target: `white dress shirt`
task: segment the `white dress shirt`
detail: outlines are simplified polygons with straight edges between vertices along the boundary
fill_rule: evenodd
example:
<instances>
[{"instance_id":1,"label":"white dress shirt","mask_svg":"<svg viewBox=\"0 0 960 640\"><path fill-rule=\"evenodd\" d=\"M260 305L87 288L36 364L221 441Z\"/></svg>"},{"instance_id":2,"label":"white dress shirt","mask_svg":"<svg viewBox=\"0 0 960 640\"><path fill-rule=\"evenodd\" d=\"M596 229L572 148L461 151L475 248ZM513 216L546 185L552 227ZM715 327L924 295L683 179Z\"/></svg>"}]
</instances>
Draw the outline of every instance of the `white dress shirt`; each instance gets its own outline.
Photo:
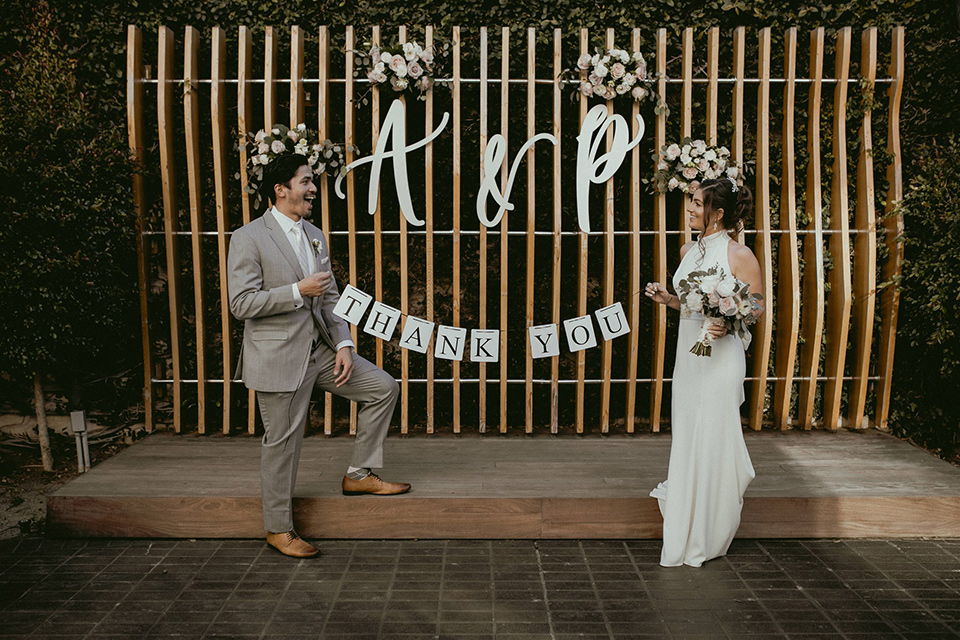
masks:
<instances>
[{"instance_id":1,"label":"white dress shirt","mask_svg":"<svg viewBox=\"0 0 960 640\"><path fill-rule=\"evenodd\" d=\"M280 212L275 207L271 207L271 211L284 233L290 243L295 255L300 255L300 251L298 245L299 239L299 235L304 233L301 220L294 222L291 218ZM298 309L303 306L304 302L297 283L293 283L292 286L295 308ZM344 347L354 347L352 340L344 340L336 346L337 352Z\"/></svg>"}]
</instances>

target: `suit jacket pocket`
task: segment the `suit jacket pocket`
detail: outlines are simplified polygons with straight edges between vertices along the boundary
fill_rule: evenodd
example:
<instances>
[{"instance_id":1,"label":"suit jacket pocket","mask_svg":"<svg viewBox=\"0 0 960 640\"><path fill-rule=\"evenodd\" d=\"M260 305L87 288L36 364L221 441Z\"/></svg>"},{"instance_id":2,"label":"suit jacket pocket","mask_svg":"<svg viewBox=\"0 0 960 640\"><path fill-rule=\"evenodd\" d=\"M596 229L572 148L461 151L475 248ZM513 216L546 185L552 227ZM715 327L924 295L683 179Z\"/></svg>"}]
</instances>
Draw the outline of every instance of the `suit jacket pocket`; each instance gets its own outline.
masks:
<instances>
[{"instance_id":1,"label":"suit jacket pocket","mask_svg":"<svg viewBox=\"0 0 960 640\"><path fill-rule=\"evenodd\" d=\"M252 333L252 339L255 341L280 341L288 339L288 332L283 330L254 330Z\"/></svg>"}]
</instances>

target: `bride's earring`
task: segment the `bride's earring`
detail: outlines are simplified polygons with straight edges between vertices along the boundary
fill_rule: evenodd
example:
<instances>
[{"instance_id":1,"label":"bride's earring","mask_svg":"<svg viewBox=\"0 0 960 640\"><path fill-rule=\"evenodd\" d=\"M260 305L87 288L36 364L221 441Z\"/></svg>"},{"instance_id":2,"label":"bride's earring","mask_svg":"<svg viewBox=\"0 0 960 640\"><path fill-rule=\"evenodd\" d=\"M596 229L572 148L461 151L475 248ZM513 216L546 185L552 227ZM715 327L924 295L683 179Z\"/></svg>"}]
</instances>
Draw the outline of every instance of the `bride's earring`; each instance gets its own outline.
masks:
<instances>
[{"instance_id":1,"label":"bride's earring","mask_svg":"<svg viewBox=\"0 0 960 640\"><path fill-rule=\"evenodd\" d=\"M716 231L717 229L717 222L714 222L713 225L713 230Z\"/></svg>"}]
</instances>

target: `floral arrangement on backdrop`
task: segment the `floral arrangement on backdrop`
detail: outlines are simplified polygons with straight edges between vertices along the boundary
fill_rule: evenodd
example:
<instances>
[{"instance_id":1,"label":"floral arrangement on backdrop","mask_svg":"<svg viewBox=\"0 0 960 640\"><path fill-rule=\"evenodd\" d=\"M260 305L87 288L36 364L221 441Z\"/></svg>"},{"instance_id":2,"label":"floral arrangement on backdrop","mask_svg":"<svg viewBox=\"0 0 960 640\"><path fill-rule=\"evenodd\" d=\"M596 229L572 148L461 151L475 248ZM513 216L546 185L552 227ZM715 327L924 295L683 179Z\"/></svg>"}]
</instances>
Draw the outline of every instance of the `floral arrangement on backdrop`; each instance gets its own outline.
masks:
<instances>
[{"instance_id":1,"label":"floral arrangement on backdrop","mask_svg":"<svg viewBox=\"0 0 960 640\"><path fill-rule=\"evenodd\" d=\"M655 113L667 112L666 107L656 88L656 84L660 76L649 71L645 58L640 51L629 52L625 50L614 48L604 51L598 48L594 55L584 54L579 58L575 67L564 71L563 76L577 87L577 92L589 98L597 98L605 100L626 99L636 102L642 102L646 100L656 100Z\"/></svg>"},{"instance_id":2,"label":"floral arrangement on backdrop","mask_svg":"<svg viewBox=\"0 0 960 640\"><path fill-rule=\"evenodd\" d=\"M427 92L432 88L439 69L449 54L450 44L446 42L425 48L413 41L385 46L364 43L365 50L349 50L357 56L354 77L365 77L370 83L371 88L388 86L395 92L400 93L408 91L416 95L418 100L425 100ZM368 104L367 91L361 95L357 106Z\"/></svg>"},{"instance_id":3,"label":"floral arrangement on backdrop","mask_svg":"<svg viewBox=\"0 0 960 640\"><path fill-rule=\"evenodd\" d=\"M701 313L704 317L697 341L689 351L695 355L710 357L712 353L712 339L708 330L711 325L720 324L725 325L729 333L737 336L746 350L753 339L748 327L758 320L756 313L761 307L759 294L750 294L748 285L716 266L705 270L692 271L678 284L677 291L684 313Z\"/></svg>"},{"instance_id":4,"label":"floral arrangement on backdrop","mask_svg":"<svg viewBox=\"0 0 960 640\"><path fill-rule=\"evenodd\" d=\"M683 139L680 143L665 144L654 158L657 162L657 169L653 180L655 188L662 193L679 189L685 193L692 194L704 179L730 178L742 185L744 175L742 169L731 160L729 148L722 146L708 146L704 140L694 140L688 137Z\"/></svg>"},{"instance_id":5,"label":"floral arrangement on backdrop","mask_svg":"<svg viewBox=\"0 0 960 640\"><path fill-rule=\"evenodd\" d=\"M259 188L262 182L264 168L279 156L288 153L295 153L308 157L308 162L316 176L327 174L340 175L346 168L344 149L356 154L359 150L352 145L335 143L328 139L321 141L317 132L308 128L302 123L293 128L289 128L283 125L276 125L268 131L264 130L246 134L247 166L248 183L245 192L255 196L254 206L258 208L262 200Z\"/></svg>"}]
</instances>

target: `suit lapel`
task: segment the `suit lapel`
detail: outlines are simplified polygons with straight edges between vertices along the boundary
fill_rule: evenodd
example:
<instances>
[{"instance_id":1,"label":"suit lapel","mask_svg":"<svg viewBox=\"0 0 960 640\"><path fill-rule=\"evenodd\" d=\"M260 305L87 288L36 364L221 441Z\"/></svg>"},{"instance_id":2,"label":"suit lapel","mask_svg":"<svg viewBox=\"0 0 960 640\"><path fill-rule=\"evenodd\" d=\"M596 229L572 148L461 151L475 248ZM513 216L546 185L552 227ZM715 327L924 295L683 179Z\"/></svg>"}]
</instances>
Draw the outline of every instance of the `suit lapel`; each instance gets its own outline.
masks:
<instances>
[{"instance_id":1,"label":"suit lapel","mask_svg":"<svg viewBox=\"0 0 960 640\"><path fill-rule=\"evenodd\" d=\"M310 259L313 260L313 267L317 272L320 271L319 264L319 257L313 246L314 240L319 240L319 234L317 228L304 219L302 222L304 232L308 240L310 247ZM311 299L311 309L323 325L323 320L320 314L320 302L323 297L315 297ZM323 246L321 240L321 247Z\"/></svg>"},{"instance_id":2,"label":"suit lapel","mask_svg":"<svg viewBox=\"0 0 960 640\"><path fill-rule=\"evenodd\" d=\"M276 245L278 249L293 269L299 279L303 279L305 276L300 265L299 260L294 252L290 243L273 214L270 208L261 216L271 238Z\"/></svg>"}]
</instances>

